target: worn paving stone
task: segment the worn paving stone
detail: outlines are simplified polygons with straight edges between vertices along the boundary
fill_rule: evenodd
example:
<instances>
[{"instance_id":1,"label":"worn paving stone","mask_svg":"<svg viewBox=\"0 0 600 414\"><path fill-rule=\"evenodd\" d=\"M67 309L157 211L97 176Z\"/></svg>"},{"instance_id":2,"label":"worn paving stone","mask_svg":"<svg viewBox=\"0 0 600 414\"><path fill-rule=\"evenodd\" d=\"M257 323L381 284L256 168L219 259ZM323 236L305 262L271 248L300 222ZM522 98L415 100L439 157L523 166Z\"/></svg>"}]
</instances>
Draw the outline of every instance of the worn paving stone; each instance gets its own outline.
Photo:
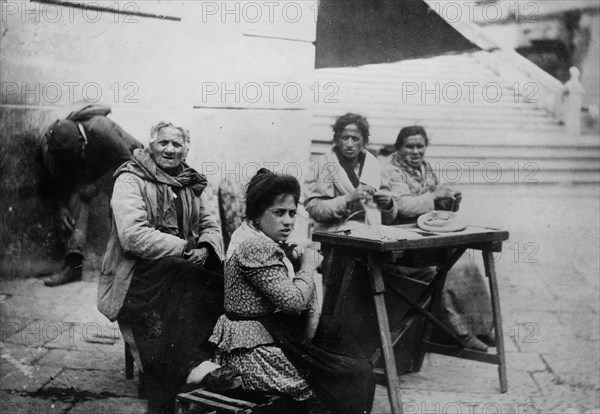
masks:
<instances>
[{"instance_id":1,"label":"worn paving stone","mask_svg":"<svg viewBox=\"0 0 600 414\"><path fill-rule=\"evenodd\" d=\"M516 309L523 309L523 304L527 302L529 298L532 294L531 288L519 286L514 286L506 284L500 283L500 289L501 309L503 316L508 313L509 310Z\"/></svg>"},{"instance_id":2,"label":"worn paving stone","mask_svg":"<svg viewBox=\"0 0 600 414\"><path fill-rule=\"evenodd\" d=\"M55 413L60 414L67 412L70 408L70 404L59 401L54 401L51 399L43 399L11 392L0 391L0 413L5 414L51 414Z\"/></svg>"},{"instance_id":3,"label":"worn paving stone","mask_svg":"<svg viewBox=\"0 0 600 414\"><path fill-rule=\"evenodd\" d=\"M7 325L7 334L15 331L17 332L5 338L6 343L10 343L35 347L43 346L48 348L75 349L93 351L98 351L104 353L122 353L123 345L118 326L107 321L103 324L92 322L88 323L78 322L69 322L50 320L34 320L23 328L21 322L12 323Z\"/></svg>"},{"instance_id":4,"label":"worn paving stone","mask_svg":"<svg viewBox=\"0 0 600 414\"><path fill-rule=\"evenodd\" d=\"M599 352L597 348L595 352L591 352L581 355L569 353L570 354L542 354L541 356L547 364L550 370L559 377L570 378L575 374L585 379L591 373L591 383L597 385L600 380L600 371Z\"/></svg>"},{"instance_id":5,"label":"worn paving stone","mask_svg":"<svg viewBox=\"0 0 600 414\"><path fill-rule=\"evenodd\" d=\"M599 371L583 370L579 371L571 370L572 371L554 372L549 371L545 372L535 373L537 382L543 394L550 394L557 388L566 388L584 390L593 390L600 391Z\"/></svg>"},{"instance_id":6,"label":"worn paving stone","mask_svg":"<svg viewBox=\"0 0 600 414\"><path fill-rule=\"evenodd\" d=\"M9 317L4 314L0 312L1 317L0 324L0 341L6 341L10 337L23 330L29 325L36 320L31 318L13 317Z\"/></svg>"},{"instance_id":7,"label":"worn paving stone","mask_svg":"<svg viewBox=\"0 0 600 414\"><path fill-rule=\"evenodd\" d=\"M94 323L101 326L110 325L118 326L116 322L111 322L103 315L98 311L97 306L96 299L95 297L88 302L83 304L71 314L67 315L65 319L71 322L76 322L84 324Z\"/></svg>"},{"instance_id":8,"label":"worn paving stone","mask_svg":"<svg viewBox=\"0 0 600 414\"><path fill-rule=\"evenodd\" d=\"M38 298L45 298L56 297L76 299L80 299L83 303L95 298L95 290L88 289L96 284L93 282L75 282L60 286L50 288L45 286L42 278L29 278L25 279L0 280L0 293L9 293L16 296L32 296Z\"/></svg>"},{"instance_id":9,"label":"worn paving stone","mask_svg":"<svg viewBox=\"0 0 600 414\"><path fill-rule=\"evenodd\" d=\"M589 306L590 300L584 300L585 296L583 296L577 300L569 301L560 300L556 295L548 291L535 293L530 290L534 288L520 287L521 293L512 297L508 295L501 295L502 309L506 309L511 311L516 310L521 310L525 311L530 310L538 312L547 311L552 313L563 312L589 312Z\"/></svg>"},{"instance_id":10,"label":"worn paving stone","mask_svg":"<svg viewBox=\"0 0 600 414\"><path fill-rule=\"evenodd\" d=\"M595 302L594 297L598 300L598 292L593 289L597 286L593 282L572 267L569 267L565 272L571 272L570 277L553 277L552 283L549 285L548 290L557 297L566 298L580 298L584 297Z\"/></svg>"},{"instance_id":11,"label":"worn paving stone","mask_svg":"<svg viewBox=\"0 0 600 414\"><path fill-rule=\"evenodd\" d=\"M424 366L420 372L408 374L400 377L401 384L402 388L411 389L431 390L460 393L473 393L492 394L499 393L499 380L497 366L489 364L485 364L486 368L466 369L462 369L454 367L441 370L433 366ZM507 372L507 377L509 389L518 390L525 395L539 395L540 391L528 372L511 370Z\"/></svg>"},{"instance_id":12,"label":"worn paving stone","mask_svg":"<svg viewBox=\"0 0 600 414\"><path fill-rule=\"evenodd\" d=\"M49 351L42 347L34 347L22 346L10 343L0 342L0 354L3 368L5 364L9 364L13 361L17 361L22 364L26 364L30 365L44 356Z\"/></svg>"},{"instance_id":13,"label":"worn paving stone","mask_svg":"<svg viewBox=\"0 0 600 414\"><path fill-rule=\"evenodd\" d=\"M55 295L51 296L41 295L36 295L34 293L30 296L12 296L5 301L0 307L2 314L11 317L15 317L63 321L66 315L72 313L82 305L79 300L68 296Z\"/></svg>"},{"instance_id":14,"label":"worn paving stone","mask_svg":"<svg viewBox=\"0 0 600 414\"><path fill-rule=\"evenodd\" d=\"M37 363L43 366L47 366L60 367L74 369L86 369L106 371L118 371L124 368L124 357L111 354L106 354L97 352L73 350L55 349L50 349L48 353L41 359Z\"/></svg>"},{"instance_id":15,"label":"worn paving stone","mask_svg":"<svg viewBox=\"0 0 600 414\"><path fill-rule=\"evenodd\" d=\"M69 414L142 414L146 413L146 401L132 398L104 398L102 399L95 399L78 403L67 413Z\"/></svg>"},{"instance_id":16,"label":"worn paving stone","mask_svg":"<svg viewBox=\"0 0 600 414\"><path fill-rule=\"evenodd\" d=\"M534 379L539 385L544 395L538 396L533 396L532 399L540 409L542 413L582 413L600 409L600 391L598 388L577 386L568 384L550 373L533 373Z\"/></svg>"},{"instance_id":17,"label":"worn paving stone","mask_svg":"<svg viewBox=\"0 0 600 414\"><path fill-rule=\"evenodd\" d=\"M49 342L61 341L61 337L68 339L73 326L69 323L58 320L47 320L37 319L39 320L34 320L25 327L14 334L6 338L6 342L22 345L37 347L42 346Z\"/></svg>"},{"instance_id":18,"label":"worn paving stone","mask_svg":"<svg viewBox=\"0 0 600 414\"><path fill-rule=\"evenodd\" d=\"M568 336L566 327L561 323L556 314L548 312L538 311L515 311L513 310L508 320L507 329L506 333L512 338L520 352L529 353L558 352L564 352L568 351L568 346L572 341Z\"/></svg>"},{"instance_id":19,"label":"worn paving stone","mask_svg":"<svg viewBox=\"0 0 600 414\"><path fill-rule=\"evenodd\" d=\"M20 279L0 282L0 293L6 295L6 299L0 303L0 307L3 317L13 317L64 321L66 315L72 314L84 304L96 302L96 283L86 282L77 282L52 288L46 287L41 279Z\"/></svg>"},{"instance_id":20,"label":"worn paving stone","mask_svg":"<svg viewBox=\"0 0 600 414\"><path fill-rule=\"evenodd\" d=\"M135 378L131 380L126 379L123 371L100 371L66 369L56 377L45 385L43 391L68 390L69 393L84 393L92 395L102 395L105 397L137 397L139 379Z\"/></svg>"},{"instance_id":21,"label":"worn paving stone","mask_svg":"<svg viewBox=\"0 0 600 414\"><path fill-rule=\"evenodd\" d=\"M538 354L530 353L507 352L505 355L507 366L507 370L511 370L524 371L530 372L543 370L546 368L544 363Z\"/></svg>"},{"instance_id":22,"label":"worn paving stone","mask_svg":"<svg viewBox=\"0 0 600 414\"><path fill-rule=\"evenodd\" d=\"M0 293L6 294L7 293L14 295L24 295L31 291L35 287L39 286L39 280L34 278L28 278L26 279L22 279L0 280Z\"/></svg>"},{"instance_id":23,"label":"worn paving stone","mask_svg":"<svg viewBox=\"0 0 600 414\"><path fill-rule=\"evenodd\" d=\"M452 368L456 369L477 370L475 369L484 370L495 369L494 365L487 364L476 361L456 358L435 354L427 354L424 361L424 366L436 367L440 369ZM538 371L546 369L544 362L537 354L528 353L509 352L505 354L507 363L508 370L526 371L527 372Z\"/></svg>"},{"instance_id":24,"label":"worn paving stone","mask_svg":"<svg viewBox=\"0 0 600 414\"><path fill-rule=\"evenodd\" d=\"M60 335L56 335L43 345L51 349L71 349L91 351L96 351L104 353L123 352L123 342L116 324L105 323L101 324L94 322L85 323L81 322L71 322L67 323L63 323Z\"/></svg>"},{"instance_id":25,"label":"worn paving stone","mask_svg":"<svg viewBox=\"0 0 600 414\"><path fill-rule=\"evenodd\" d=\"M570 268L563 263L557 263L557 259L552 261L532 263L512 263L509 261L501 264L502 274L508 277L507 280L511 286L532 289L537 292L540 291L552 291L551 286L556 278L564 278L574 280L581 279Z\"/></svg>"},{"instance_id":26,"label":"worn paving stone","mask_svg":"<svg viewBox=\"0 0 600 414\"><path fill-rule=\"evenodd\" d=\"M598 342L592 341L574 340L575 335L568 327L557 325L555 326L546 324L540 326L539 340L536 342L535 336L530 337L531 340L523 340L517 344L522 352L533 352L542 354L549 353L556 354L571 355L574 360L582 359L586 360L588 355L593 355L598 352Z\"/></svg>"},{"instance_id":27,"label":"worn paving stone","mask_svg":"<svg viewBox=\"0 0 600 414\"><path fill-rule=\"evenodd\" d=\"M560 321L562 325L568 328L569 332L573 333L575 340L580 340L588 342L600 342L600 330L598 329L599 319L597 314L583 313L565 312L563 313L558 313L557 317Z\"/></svg>"},{"instance_id":28,"label":"worn paving stone","mask_svg":"<svg viewBox=\"0 0 600 414\"><path fill-rule=\"evenodd\" d=\"M516 414L535 413L535 407L533 402L529 397L516 392L488 394L463 393L425 390L402 389L401 396L404 414L462 414L488 414L492 413L505 414ZM377 386L372 414L386 414L391 413L386 387Z\"/></svg>"},{"instance_id":29,"label":"worn paving stone","mask_svg":"<svg viewBox=\"0 0 600 414\"><path fill-rule=\"evenodd\" d=\"M22 392L35 392L42 388L45 384L62 371L62 367L55 367L35 365L29 365L17 363L3 365L2 376L0 379L0 389L5 390L12 390Z\"/></svg>"}]
</instances>

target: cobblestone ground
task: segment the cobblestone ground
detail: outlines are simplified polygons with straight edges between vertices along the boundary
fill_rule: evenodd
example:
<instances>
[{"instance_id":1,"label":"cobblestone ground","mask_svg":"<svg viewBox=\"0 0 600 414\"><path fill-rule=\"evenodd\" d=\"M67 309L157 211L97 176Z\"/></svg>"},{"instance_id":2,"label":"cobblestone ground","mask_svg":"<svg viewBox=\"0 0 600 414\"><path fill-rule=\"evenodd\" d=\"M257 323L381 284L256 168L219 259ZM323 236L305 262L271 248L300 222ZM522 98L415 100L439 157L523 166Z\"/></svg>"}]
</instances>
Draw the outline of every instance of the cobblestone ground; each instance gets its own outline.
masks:
<instances>
[{"instance_id":1,"label":"cobblestone ground","mask_svg":"<svg viewBox=\"0 0 600 414\"><path fill-rule=\"evenodd\" d=\"M508 368L508 392L500 395L496 366L428 354L421 372L401 376L404 413L600 413L599 320L599 194L589 189L542 188L510 190L494 187L490 189L465 188L461 212L475 224L488 225L509 230L511 235L497 261ZM1 330L0 413L144 413L145 401L137 398L137 379L126 381L124 373L123 343L116 326L102 317L95 308L96 281L89 271L82 282L51 289L35 278L0 282ZM378 385L373 413L390 413L386 389Z\"/></svg>"}]
</instances>

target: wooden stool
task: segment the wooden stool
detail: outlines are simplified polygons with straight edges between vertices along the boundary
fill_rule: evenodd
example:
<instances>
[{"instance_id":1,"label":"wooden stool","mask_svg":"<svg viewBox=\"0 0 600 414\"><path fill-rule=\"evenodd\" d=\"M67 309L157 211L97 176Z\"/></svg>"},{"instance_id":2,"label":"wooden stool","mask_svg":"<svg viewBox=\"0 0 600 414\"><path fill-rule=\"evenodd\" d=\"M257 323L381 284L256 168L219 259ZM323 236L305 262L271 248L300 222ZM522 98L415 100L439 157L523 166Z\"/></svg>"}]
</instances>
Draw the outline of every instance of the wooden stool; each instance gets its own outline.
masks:
<instances>
[{"instance_id":1,"label":"wooden stool","mask_svg":"<svg viewBox=\"0 0 600 414\"><path fill-rule=\"evenodd\" d=\"M175 414L210 413L232 413L247 414L251 413L270 414L277 414L285 411L286 400L282 397L273 395L265 395L242 393L243 397L234 398L212 392L202 389L198 389L190 392L178 394L176 398Z\"/></svg>"}]
</instances>

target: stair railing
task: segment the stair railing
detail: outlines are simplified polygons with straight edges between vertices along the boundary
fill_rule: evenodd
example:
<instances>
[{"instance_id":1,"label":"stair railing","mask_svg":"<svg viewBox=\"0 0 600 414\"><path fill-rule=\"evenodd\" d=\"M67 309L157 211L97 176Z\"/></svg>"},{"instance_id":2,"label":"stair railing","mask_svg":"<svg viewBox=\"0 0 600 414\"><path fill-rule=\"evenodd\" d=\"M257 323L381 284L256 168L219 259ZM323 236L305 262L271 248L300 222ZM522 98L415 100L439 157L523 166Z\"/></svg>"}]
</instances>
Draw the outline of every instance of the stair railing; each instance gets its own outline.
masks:
<instances>
[{"instance_id":1,"label":"stair railing","mask_svg":"<svg viewBox=\"0 0 600 414\"><path fill-rule=\"evenodd\" d=\"M575 67L570 67L570 79L564 84L518 53L514 49L502 48L473 22L468 21L464 13L460 19L447 19L443 13L439 13L440 8L435 6L436 0L424 0L430 8L462 35L487 53L479 56L480 61L490 69L496 72L505 78L514 79L513 85L519 88L519 93L525 103L533 104L544 109L565 126L570 134L581 135L581 109L584 90L579 80L579 70Z\"/></svg>"}]
</instances>

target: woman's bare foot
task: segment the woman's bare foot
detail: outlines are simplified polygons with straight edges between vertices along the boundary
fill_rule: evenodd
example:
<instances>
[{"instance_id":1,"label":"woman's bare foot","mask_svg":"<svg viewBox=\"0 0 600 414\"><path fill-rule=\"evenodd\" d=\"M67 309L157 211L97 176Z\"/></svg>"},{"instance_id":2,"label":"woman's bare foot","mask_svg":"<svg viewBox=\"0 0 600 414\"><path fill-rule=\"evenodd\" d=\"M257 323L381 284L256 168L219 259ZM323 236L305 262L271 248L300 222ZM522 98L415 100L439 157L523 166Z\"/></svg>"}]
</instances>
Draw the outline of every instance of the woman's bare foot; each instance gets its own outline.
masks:
<instances>
[{"instance_id":1,"label":"woman's bare foot","mask_svg":"<svg viewBox=\"0 0 600 414\"><path fill-rule=\"evenodd\" d=\"M198 367L193 368L187 378L186 383L192 383L199 384L204 378L207 374L221 367L221 366L217 364L210 361L204 361L197 366Z\"/></svg>"}]
</instances>

